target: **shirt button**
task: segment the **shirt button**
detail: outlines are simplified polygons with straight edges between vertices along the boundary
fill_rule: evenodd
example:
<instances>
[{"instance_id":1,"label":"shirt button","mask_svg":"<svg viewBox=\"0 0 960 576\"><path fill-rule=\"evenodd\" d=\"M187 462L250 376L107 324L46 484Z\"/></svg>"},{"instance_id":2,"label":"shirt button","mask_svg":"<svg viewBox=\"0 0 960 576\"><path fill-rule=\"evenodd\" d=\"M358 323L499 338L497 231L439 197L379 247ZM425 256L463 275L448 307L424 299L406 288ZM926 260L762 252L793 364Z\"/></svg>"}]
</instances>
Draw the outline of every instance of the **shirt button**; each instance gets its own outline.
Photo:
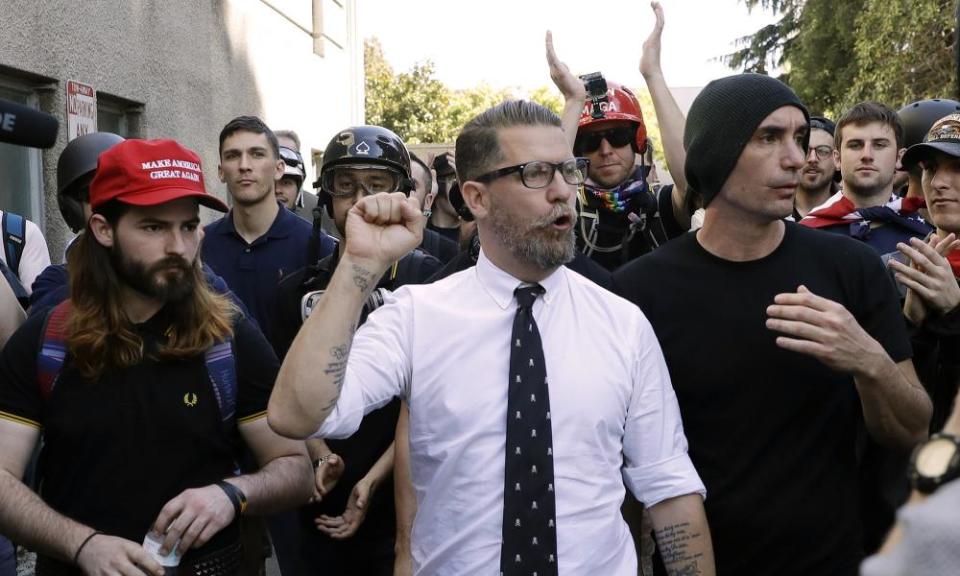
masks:
<instances>
[{"instance_id":1,"label":"shirt button","mask_svg":"<svg viewBox=\"0 0 960 576\"><path fill-rule=\"evenodd\" d=\"M250 253L251 251L251 250L249 247L244 249L245 253Z\"/></svg>"}]
</instances>

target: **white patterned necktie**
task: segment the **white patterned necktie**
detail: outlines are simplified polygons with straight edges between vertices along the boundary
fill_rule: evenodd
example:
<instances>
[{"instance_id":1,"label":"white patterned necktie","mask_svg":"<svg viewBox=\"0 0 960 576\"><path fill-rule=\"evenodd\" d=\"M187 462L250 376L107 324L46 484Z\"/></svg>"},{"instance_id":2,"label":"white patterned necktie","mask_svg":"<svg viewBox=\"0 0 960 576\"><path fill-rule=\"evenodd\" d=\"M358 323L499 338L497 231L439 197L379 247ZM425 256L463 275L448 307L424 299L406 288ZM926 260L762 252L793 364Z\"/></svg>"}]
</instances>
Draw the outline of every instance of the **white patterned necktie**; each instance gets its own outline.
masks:
<instances>
[{"instance_id":1,"label":"white patterned necktie","mask_svg":"<svg viewBox=\"0 0 960 576\"><path fill-rule=\"evenodd\" d=\"M550 401L541 339L533 314L533 303L545 290L539 285L517 287L515 294L518 304L512 332L507 413L504 498L501 557L500 562L502 576L554 576L558 574L557 559L556 517Z\"/></svg>"}]
</instances>

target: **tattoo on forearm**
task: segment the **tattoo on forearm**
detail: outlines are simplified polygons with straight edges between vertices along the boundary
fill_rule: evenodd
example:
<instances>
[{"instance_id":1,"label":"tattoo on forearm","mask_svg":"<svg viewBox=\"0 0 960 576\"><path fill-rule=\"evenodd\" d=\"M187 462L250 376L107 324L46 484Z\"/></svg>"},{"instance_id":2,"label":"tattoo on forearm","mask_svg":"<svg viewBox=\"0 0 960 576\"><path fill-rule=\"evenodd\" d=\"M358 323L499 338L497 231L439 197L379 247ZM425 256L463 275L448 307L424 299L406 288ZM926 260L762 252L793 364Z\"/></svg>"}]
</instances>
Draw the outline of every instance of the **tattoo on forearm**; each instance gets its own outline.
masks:
<instances>
[{"instance_id":1,"label":"tattoo on forearm","mask_svg":"<svg viewBox=\"0 0 960 576\"><path fill-rule=\"evenodd\" d=\"M360 288L361 291L365 292L368 290L373 274L368 270L358 265L354 264L352 267L353 275L353 280L356 286Z\"/></svg>"},{"instance_id":2,"label":"tattoo on forearm","mask_svg":"<svg viewBox=\"0 0 960 576\"><path fill-rule=\"evenodd\" d=\"M336 390L336 392L322 409L325 412L332 410L337 404L344 383L346 370L353 338L356 330L356 326L351 326L348 330L348 334L345 342L334 346L329 349L329 360L324 368L324 374L331 377Z\"/></svg>"},{"instance_id":3,"label":"tattoo on forearm","mask_svg":"<svg viewBox=\"0 0 960 576\"><path fill-rule=\"evenodd\" d=\"M690 523L686 522L663 527L655 532L656 540L665 566L671 576L693 576L702 574L700 567L700 562L703 558L702 552L690 550L691 544L703 535L699 532L692 532Z\"/></svg>"},{"instance_id":4,"label":"tattoo on forearm","mask_svg":"<svg viewBox=\"0 0 960 576\"><path fill-rule=\"evenodd\" d=\"M342 388L349 354L350 344L341 344L330 349L330 353L331 359L323 370L326 375L332 376L338 395Z\"/></svg>"}]
</instances>

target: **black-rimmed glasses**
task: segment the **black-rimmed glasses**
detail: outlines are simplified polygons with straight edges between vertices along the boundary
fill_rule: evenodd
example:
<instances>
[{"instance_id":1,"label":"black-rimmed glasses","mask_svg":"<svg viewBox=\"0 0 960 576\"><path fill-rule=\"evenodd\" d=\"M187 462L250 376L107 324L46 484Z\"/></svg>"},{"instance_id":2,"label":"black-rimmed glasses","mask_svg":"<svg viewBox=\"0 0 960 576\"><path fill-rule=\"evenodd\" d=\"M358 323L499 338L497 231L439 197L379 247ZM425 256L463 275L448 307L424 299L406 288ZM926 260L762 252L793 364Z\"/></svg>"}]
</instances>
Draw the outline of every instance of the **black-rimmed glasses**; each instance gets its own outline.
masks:
<instances>
[{"instance_id":1,"label":"black-rimmed glasses","mask_svg":"<svg viewBox=\"0 0 960 576\"><path fill-rule=\"evenodd\" d=\"M564 181L573 185L580 185L585 181L589 162L586 158L575 157L562 162L554 163L538 160L499 169L484 174L472 179L479 182L487 183L498 178L514 173L519 173L524 186L533 189L543 188L549 185L558 170Z\"/></svg>"},{"instance_id":2,"label":"black-rimmed glasses","mask_svg":"<svg viewBox=\"0 0 960 576\"><path fill-rule=\"evenodd\" d=\"M821 160L824 160L831 156L833 152L833 148L829 146L825 145L820 146L812 147L807 150L807 154L809 157L810 151L815 152L816 157Z\"/></svg>"}]
</instances>

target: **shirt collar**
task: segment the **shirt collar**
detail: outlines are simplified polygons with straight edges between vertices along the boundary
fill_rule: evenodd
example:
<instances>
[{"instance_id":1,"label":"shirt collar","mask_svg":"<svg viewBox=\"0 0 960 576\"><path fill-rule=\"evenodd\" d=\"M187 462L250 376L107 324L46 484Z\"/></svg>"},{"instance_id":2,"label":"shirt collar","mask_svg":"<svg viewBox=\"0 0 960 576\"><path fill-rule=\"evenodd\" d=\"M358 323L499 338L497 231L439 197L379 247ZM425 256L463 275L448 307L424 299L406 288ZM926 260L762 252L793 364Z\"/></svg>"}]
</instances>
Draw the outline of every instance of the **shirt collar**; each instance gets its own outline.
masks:
<instances>
[{"instance_id":1,"label":"shirt collar","mask_svg":"<svg viewBox=\"0 0 960 576\"><path fill-rule=\"evenodd\" d=\"M505 310L515 305L514 291L518 287L526 283L514 277L507 272L501 269L488 259L481 247L481 250L475 268L475 273L479 282L485 291L495 302L500 308ZM547 277L538 283L546 290L543 296L544 303L549 304L562 285L565 281L564 267L560 266Z\"/></svg>"},{"instance_id":2,"label":"shirt collar","mask_svg":"<svg viewBox=\"0 0 960 576\"><path fill-rule=\"evenodd\" d=\"M268 239L284 238L290 235L290 228L289 223L291 218L299 220L297 216L280 203L277 214L269 229L260 237L254 243ZM223 224L219 230L220 234L240 236L236 230L232 210L223 217Z\"/></svg>"}]
</instances>

